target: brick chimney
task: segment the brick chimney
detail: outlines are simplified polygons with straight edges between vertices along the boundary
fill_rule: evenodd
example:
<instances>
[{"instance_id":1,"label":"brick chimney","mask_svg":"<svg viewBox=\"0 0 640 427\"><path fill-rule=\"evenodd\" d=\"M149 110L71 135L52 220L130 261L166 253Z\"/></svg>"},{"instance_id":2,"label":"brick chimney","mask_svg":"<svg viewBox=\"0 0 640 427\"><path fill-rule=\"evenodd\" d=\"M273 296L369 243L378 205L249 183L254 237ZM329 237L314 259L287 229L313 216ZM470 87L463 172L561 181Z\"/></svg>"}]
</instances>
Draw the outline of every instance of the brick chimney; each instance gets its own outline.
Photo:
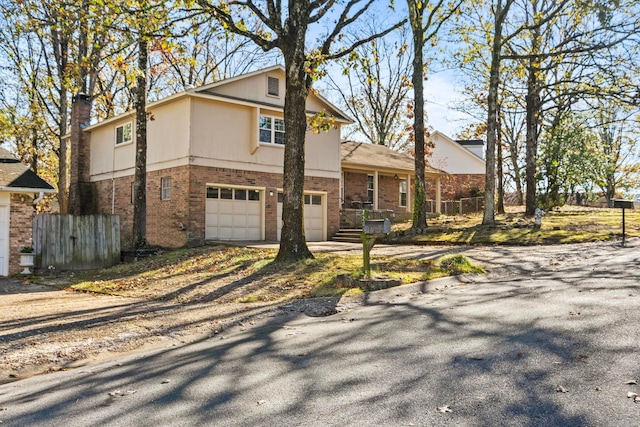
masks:
<instances>
[{"instance_id":1,"label":"brick chimney","mask_svg":"<svg viewBox=\"0 0 640 427\"><path fill-rule=\"evenodd\" d=\"M93 206L92 187L90 181L90 134L83 132L83 129L90 124L92 102L90 96L81 93L74 96L72 103L71 113L70 136L70 172L69 195L69 213L75 215L84 215L93 213Z\"/></svg>"}]
</instances>

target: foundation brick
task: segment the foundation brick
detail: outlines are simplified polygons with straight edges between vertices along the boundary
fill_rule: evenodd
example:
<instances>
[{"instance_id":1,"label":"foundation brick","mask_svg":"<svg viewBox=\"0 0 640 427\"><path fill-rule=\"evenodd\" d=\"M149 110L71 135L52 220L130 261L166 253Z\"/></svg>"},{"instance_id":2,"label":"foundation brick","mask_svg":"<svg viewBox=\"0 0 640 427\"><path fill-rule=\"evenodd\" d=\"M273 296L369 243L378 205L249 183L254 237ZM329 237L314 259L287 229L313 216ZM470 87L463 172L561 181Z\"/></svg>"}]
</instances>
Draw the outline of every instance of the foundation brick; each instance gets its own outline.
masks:
<instances>
[{"instance_id":1,"label":"foundation brick","mask_svg":"<svg viewBox=\"0 0 640 427\"><path fill-rule=\"evenodd\" d=\"M277 237L277 189L282 187L282 175L258 172L198 166L184 166L147 173L147 240L150 245L171 248L203 244L205 239L205 219L206 185L210 184L264 188L265 216L265 240L275 241ZM98 213L111 213L119 215L121 220L121 244L123 248L130 248L132 243L133 209L131 201L131 186L133 182L133 176L95 182L95 189ZM326 191L328 238L332 236L339 230L339 179L305 177L305 191ZM163 177L171 177L171 200L161 200L161 181Z\"/></svg>"},{"instance_id":2,"label":"foundation brick","mask_svg":"<svg viewBox=\"0 0 640 427\"><path fill-rule=\"evenodd\" d=\"M32 204L34 199L30 196L25 194L12 194L10 204L9 251L9 269L8 271L9 275L19 273L24 269L19 266L20 260L20 250L26 246L33 246L32 238L33 224L33 219L35 212Z\"/></svg>"}]
</instances>

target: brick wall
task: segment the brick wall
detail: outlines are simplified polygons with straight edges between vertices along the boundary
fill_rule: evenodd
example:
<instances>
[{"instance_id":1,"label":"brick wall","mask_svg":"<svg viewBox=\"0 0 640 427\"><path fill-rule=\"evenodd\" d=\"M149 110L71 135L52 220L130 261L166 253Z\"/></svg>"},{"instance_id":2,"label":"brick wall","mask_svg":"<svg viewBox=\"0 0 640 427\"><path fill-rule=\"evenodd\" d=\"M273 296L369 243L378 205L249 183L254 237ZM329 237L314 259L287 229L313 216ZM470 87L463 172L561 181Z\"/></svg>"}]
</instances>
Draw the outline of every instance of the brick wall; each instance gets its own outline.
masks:
<instances>
[{"instance_id":1,"label":"brick wall","mask_svg":"<svg viewBox=\"0 0 640 427\"><path fill-rule=\"evenodd\" d=\"M378 204L378 209L383 209L392 210L399 213L407 210L406 206L400 206L400 180L390 176L379 176L378 193L379 197Z\"/></svg>"},{"instance_id":2,"label":"brick wall","mask_svg":"<svg viewBox=\"0 0 640 427\"><path fill-rule=\"evenodd\" d=\"M91 112L91 98L87 95L83 94L79 94L74 97L72 107L70 129L70 148L71 152L70 163L69 194L69 213L76 215L91 214L96 207L91 190L92 186L88 185L90 178L90 135L82 130L85 125L90 122Z\"/></svg>"},{"instance_id":3,"label":"brick wall","mask_svg":"<svg viewBox=\"0 0 640 427\"><path fill-rule=\"evenodd\" d=\"M190 231L193 239L204 239L205 233L205 189L207 184L224 184L236 186L259 187L265 187L265 240L277 240L277 190L283 186L282 175L269 173L194 166L191 169L189 207L190 215ZM329 239L338 231L340 218L339 209L339 180L329 178L305 177L305 191L327 191L327 234Z\"/></svg>"},{"instance_id":4,"label":"brick wall","mask_svg":"<svg viewBox=\"0 0 640 427\"><path fill-rule=\"evenodd\" d=\"M182 247L188 245L189 208L188 204L189 174L188 167L178 167L148 173L146 187L147 215L147 240L150 245L164 247ZM132 247L133 224L133 212L132 193L133 175L109 180L105 180L94 183L96 196L97 213L108 214L113 213L120 216L121 230L121 245L124 250ZM161 177L171 177L171 198L167 200L161 200ZM115 196L112 200L112 195L115 188Z\"/></svg>"},{"instance_id":5,"label":"brick wall","mask_svg":"<svg viewBox=\"0 0 640 427\"><path fill-rule=\"evenodd\" d=\"M150 245L171 248L203 244L205 236L205 216L206 184L225 184L234 186L265 187L265 240L277 240L277 189L282 187L282 175L248 171L196 166L184 166L147 173L147 240ZM133 175L129 177L95 182L96 202L98 213L112 213L112 189L115 185L115 200L113 213L120 216L121 224L121 243L123 248L131 248L133 220L133 205L131 201L131 186L133 182ZM305 180L305 191L327 191L328 238L339 230L339 180L327 178L307 178ZM171 177L171 200L161 200L161 177Z\"/></svg>"},{"instance_id":6,"label":"brick wall","mask_svg":"<svg viewBox=\"0 0 640 427\"><path fill-rule=\"evenodd\" d=\"M483 192L485 184L485 175L481 174L450 174L441 178L441 200L453 200L458 199L461 197L472 197L472 192L477 191ZM426 193L428 199L435 199L436 189L435 180L426 180Z\"/></svg>"},{"instance_id":7,"label":"brick wall","mask_svg":"<svg viewBox=\"0 0 640 427\"><path fill-rule=\"evenodd\" d=\"M120 216L120 237L122 249L130 249L132 242L133 205L131 202L131 186L133 182L133 176L99 181L94 183L95 192L96 196L95 201L97 214L114 214Z\"/></svg>"},{"instance_id":8,"label":"brick wall","mask_svg":"<svg viewBox=\"0 0 640 427\"><path fill-rule=\"evenodd\" d=\"M19 251L26 246L33 246L32 237L32 228L34 211L32 203L34 199L30 196L25 194L11 194L10 211L9 248L9 274L15 274L24 270L19 266L20 260Z\"/></svg>"},{"instance_id":9,"label":"brick wall","mask_svg":"<svg viewBox=\"0 0 640 427\"><path fill-rule=\"evenodd\" d=\"M368 173L345 171L344 174L344 208L352 208L352 201L359 202L363 202L368 201L367 180Z\"/></svg>"},{"instance_id":10,"label":"brick wall","mask_svg":"<svg viewBox=\"0 0 640 427\"><path fill-rule=\"evenodd\" d=\"M392 210L397 213L406 212L406 207L399 206L400 198L399 187L400 181L392 176L388 176L378 175L378 209ZM368 200L367 183L367 173L348 171L344 171L344 208L350 208L354 205L350 202L355 201L362 202Z\"/></svg>"}]
</instances>

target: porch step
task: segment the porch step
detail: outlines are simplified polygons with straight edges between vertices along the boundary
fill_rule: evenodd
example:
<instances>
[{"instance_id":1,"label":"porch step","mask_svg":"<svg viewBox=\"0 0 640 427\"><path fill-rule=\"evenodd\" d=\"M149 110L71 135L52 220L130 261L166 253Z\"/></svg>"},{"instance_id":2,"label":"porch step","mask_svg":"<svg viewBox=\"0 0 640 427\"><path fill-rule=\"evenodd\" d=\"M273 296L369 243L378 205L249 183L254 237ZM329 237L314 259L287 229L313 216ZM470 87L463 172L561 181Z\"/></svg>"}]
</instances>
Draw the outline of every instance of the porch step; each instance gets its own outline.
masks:
<instances>
[{"instance_id":1,"label":"porch step","mask_svg":"<svg viewBox=\"0 0 640 427\"><path fill-rule=\"evenodd\" d=\"M340 229L332 238L333 241L353 243L362 243L361 237L362 229Z\"/></svg>"}]
</instances>

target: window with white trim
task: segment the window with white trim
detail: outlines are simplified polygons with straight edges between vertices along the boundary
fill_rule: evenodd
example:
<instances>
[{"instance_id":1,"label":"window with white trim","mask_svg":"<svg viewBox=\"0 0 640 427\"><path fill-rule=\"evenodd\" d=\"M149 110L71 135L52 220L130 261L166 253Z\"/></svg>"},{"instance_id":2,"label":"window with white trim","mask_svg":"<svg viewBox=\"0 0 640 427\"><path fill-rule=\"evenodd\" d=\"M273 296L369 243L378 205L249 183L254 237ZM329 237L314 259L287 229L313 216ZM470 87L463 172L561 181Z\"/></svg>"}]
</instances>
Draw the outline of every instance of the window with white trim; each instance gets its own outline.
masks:
<instances>
[{"instance_id":1,"label":"window with white trim","mask_svg":"<svg viewBox=\"0 0 640 427\"><path fill-rule=\"evenodd\" d=\"M242 201L260 201L260 191L251 189L236 188L238 189L208 186L206 189L206 199L244 200Z\"/></svg>"},{"instance_id":2,"label":"window with white trim","mask_svg":"<svg viewBox=\"0 0 640 427\"><path fill-rule=\"evenodd\" d=\"M161 180L161 200L170 200L171 198L171 177L162 177Z\"/></svg>"},{"instance_id":3,"label":"window with white trim","mask_svg":"<svg viewBox=\"0 0 640 427\"><path fill-rule=\"evenodd\" d=\"M259 143L284 145L285 128L283 119L269 116L260 116L259 125Z\"/></svg>"},{"instance_id":4,"label":"window with white trim","mask_svg":"<svg viewBox=\"0 0 640 427\"><path fill-rule=\"evenodd\" d=\"M374 198L374 176L370 175L368 175L367 180L367 195L368 199L367 201L372 203Z\"/></svg>"},{"instance_id":5,"label":"window with white trim","mask_svg":"<svg viewBox=\"0 0 640 427\"><path fill-rule=\"evenodd\" d=\"M129 122L122 125L116 127L116 131L115 136L116 134L115 145L119 145L131 143L133 141L132 136L132 122Z\"/></svg>"},{"instance_id":6,"label":"window with white trim","mask_svg":"<svg viewBox=\"0 0 640 427\"><path fill-rule=\"evenodd\" d=\"M407 205L407 181L405 180L400 180L399 183L399 206L404 207L408 206Z\"/></svg>"}]
</instances>

